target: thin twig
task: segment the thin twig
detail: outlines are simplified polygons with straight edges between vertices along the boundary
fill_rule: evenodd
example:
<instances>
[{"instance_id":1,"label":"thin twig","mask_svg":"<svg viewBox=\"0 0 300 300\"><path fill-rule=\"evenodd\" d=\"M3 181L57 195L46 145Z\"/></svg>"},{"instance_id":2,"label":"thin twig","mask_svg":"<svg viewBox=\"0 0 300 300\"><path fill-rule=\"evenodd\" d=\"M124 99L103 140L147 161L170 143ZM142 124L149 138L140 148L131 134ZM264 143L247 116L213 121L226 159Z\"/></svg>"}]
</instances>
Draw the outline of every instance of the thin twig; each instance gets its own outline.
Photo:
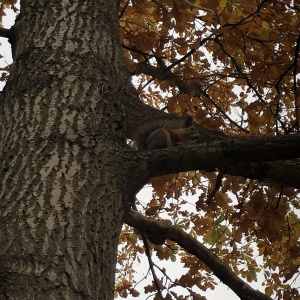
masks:
<instances>
[{"instance_id":1,"label":"thin twig","mask_svg":"<svg viewBox=\"0 0 300 300\"><path fill-rule=\"evenodd\" d=\"M206 204L210 204L214 197L217 192L220 188L222 183L222 178L223 180L224 174L221 172L219 172L219 174L217 176L214 188L213 189L208 196L206 202Z\"/></svg>"},{"instance_id":2,"label":"thin twig","mask_svg":"<svg viewBox=\"0 0 300 300\"><path fill-rule=\"evenodd\" d=\"M295 105L296 123L297 129L299 130L300 123L299 108L300 102L299 97L300 97L297 85L297 77L298 61L300 46L300 35L299 33L297 40L295 49L295 53L293 67L294 65L293 72L293 84L295 99Z\"/></svg>"},{"instance_id":3,"label":"thin twig","mask_svg":"<svg viewBox=\"0 0 300 300\"><path fill-rule=\"evenodd\" d=\"M143 243L145 248L145 252L147 257L150 269L153 277L154 283L156 287L159 298L162 300L164 299L163 295L162 295L158 279L154 269L154 264L151 257L150 249L148 244L146 234L141 231L140 231ZM132 207L136 212L137 210L137 208L135 203L133 203Z\"/></svg>"},{"instance_id":4,"label":"thin twig","mask_svg":"<svg viewBox=\"0 0 300 300\"><path fill-rule=\"evenodd\" d=\"M121 11L120 16L119 14L119 18L120 20L123 16L126 10L126 9L128 6L130 2L130 0L128 0L125 4Z\"/></svg>"}]
</instances>

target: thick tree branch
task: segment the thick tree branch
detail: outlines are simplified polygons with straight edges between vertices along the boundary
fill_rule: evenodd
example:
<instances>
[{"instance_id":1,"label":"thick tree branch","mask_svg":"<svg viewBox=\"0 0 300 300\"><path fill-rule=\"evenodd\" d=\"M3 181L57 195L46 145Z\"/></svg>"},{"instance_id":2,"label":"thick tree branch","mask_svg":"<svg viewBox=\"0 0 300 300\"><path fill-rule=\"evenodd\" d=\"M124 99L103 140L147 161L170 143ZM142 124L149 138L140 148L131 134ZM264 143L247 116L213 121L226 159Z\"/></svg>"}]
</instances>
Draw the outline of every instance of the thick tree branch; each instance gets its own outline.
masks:
<instances>
[{"instance_id":1,"label":"thick tree branch","mask_svg":"<svg viewBox=\"0 0 300 300\"><path fill-rule=\"evenodd\" d=\"M0 28L0 37L2 37L10 39L11 37L11 30L9 29L4 28Z\"/></svg>"},{"instance_id":2,"label":"thick tree branch","mask_svg":"<svg viewBox=\"0 0 300 300\"><path fill-rule=\"evenodd\" d=\"M285 186L297 188L300 188L300 160L289 160L285 161L279 161L259 163L254 163L246 164L248 163L233 164L225 166L220 170L224 173L236 176L240 176L245 178L257 180L268 183L276 183Z\"/></svg>"},{"instance_id":3,"label":"thick tree branch","mask_svg":"<svg viewBox=\"0 0 300 300\"><path fill-rule=\"evenodd\" d=\"M149 167L150 171L154 176L161 175L165 175L164 169L168 169L168 173L176 173L181 171L185 171L193 169L202 169L201 167L212 170L216 168L221 168L229 164L242 163L268 162L278 160L282 160L300 158L300 135L289 135L273 137L254 137L242 139L238 139L232 138L228 140L220 141L215 141L208 143L177 147L150 152L146 152L150 155Z\"/></svg>"},{"instance_id":4,"label":"thick tree branch","mask_svg":"<svg viewBox=\"0 0 300 300\"><path fill-rule=\"evenodd\" d=\"M260 300L271 300L271 298L260 292L255 290L237 276L229 267L224 265L220 259L207 248L182 230L171 225L165 222L158 221L149 219L135 211L131 210L123 219L125 223L149 235L160 235L162 240L168 239L175 242L190 253L194 255L213 271L214 275L216 276L239 296L243 300L253 299Z\"/></svg>"},{"instance_id":5,"label":"thick tree branch","mask_svg":"<svg viewBox=\"0 0 300 300\"><path fill-rule=\"evenodd\" d=\"M194 170L200 170L213 171L217 168L224 174L234 175L264 181L273 181L289 186L300 188L300 160L282 162L285 160L300 158L300 136L297 134L273 137L259 137L240 139L232 139L185 146L179 146L171 148L144 152L137 152L132 161L139 164L143 170L139 170L136 182L137 191L151 178L163 175Z\"/></svg>"}]
</instances>

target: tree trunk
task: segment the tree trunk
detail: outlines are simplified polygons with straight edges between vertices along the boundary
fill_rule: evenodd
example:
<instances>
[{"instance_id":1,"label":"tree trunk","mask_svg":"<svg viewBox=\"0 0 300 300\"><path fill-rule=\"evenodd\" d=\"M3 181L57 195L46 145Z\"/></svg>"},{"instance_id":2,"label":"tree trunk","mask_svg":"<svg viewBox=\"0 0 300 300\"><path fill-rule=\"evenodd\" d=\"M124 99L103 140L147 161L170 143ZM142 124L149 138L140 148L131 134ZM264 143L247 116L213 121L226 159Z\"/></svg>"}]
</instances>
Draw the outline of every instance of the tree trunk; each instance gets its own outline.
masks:
<instances>
[{"instance_id":1,"label":"tree trunk","mask_svg":"<svg viewBox=\"0 0 300 300\"><path fill-rule=\"evenodd\" d=\"M118 239L127 192L126 182L128 166L121 150L125 145L125 115L120 88L126 86L127 77L119 45L118 28L118 2L113 0L93 1L61 1L21 1L21 12L16 22L12 41L14 62L13 69L0 101L1 121L0 196L1 200L0 237L1 268L0 296L13 299L113 299L114 277Z\"/></svg>"}]
</instances>

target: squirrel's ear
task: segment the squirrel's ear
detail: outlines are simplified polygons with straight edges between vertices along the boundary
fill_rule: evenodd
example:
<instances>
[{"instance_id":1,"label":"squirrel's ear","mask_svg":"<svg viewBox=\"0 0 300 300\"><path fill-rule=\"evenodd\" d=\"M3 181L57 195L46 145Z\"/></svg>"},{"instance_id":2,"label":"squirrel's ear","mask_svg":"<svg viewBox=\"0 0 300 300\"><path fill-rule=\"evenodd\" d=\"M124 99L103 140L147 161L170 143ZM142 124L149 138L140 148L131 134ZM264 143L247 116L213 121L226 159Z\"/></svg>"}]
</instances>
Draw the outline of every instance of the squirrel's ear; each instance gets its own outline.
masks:
<instances>
[{"instance_id":1,"label":"squirrel's ear","mask_svg":"<svg viewBox=\"0 0 300 300\"><path fill-rule=\"evenodd\" d=\"M191 115L186 114L184 117L185 117L184 126L182 127L191 127L193 122Z\"/></svg>"}]
</instances>

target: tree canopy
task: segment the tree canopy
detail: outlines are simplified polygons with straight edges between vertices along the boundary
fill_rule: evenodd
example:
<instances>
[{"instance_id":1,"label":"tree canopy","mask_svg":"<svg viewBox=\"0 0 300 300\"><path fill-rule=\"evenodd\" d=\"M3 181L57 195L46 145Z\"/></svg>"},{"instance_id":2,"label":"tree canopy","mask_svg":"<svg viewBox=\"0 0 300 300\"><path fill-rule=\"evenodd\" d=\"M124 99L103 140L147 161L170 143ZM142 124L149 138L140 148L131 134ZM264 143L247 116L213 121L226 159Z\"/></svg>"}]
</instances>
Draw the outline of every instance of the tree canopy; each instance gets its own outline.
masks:
<instances>
[{"instance_id":1,"label":"tree canopy","mask_svg":"<svg viewBox=\"0 0 300 300\"><path fill-rule=\"evenodd\" d=\"M277 136L299 132L299 111L300 91L299 87L300 7L297 1L229 1L225 0L207 1L121 1L120 24L121 40L129 71L136 76L134 81L141 99L149 105L173 114L191 113L195 121L200 125L220 130L230 136L238 137L257 136ZM184 229L192 236L202 241L239 275L251 282L256 280L257 273L264 270L266 294L281 299L297 299L299 284L290 285L299 277L299 194L292 183L259 181L212 172L195 171L151 179L151 183L154 189L151 201L146 203L140 197L138 208L153 218L168 219L175 226ZM182 252L177 246L170 242L165 246L154 246L153 251L160 259L173 259L177 254L187 269L187 273L170 284L169 299L173 299L172 288L180 284L190 291L194 285L204 290L215 285L209 270L196 258ZM120 260L129 270L134 260L129 258L131 254L144 251L138 242L139 237L128 233L128 227L122 238L123 243L129 235L127 246L123 245L121 249L128 249L126 260L120 256ZM120 280L117 291L124 295L135 285L125 286ZM281 165L285 175L289 177L288 166ZM189 195L193 195L196 202L189 200ZM296 178L299 189L300 176ZM148 286L147 291L155 291ZM258 255L262 261L257 261Z\"/></svg>"},{"instance_id":2,"label":"tree canopy","mask_svg":"<svg viewBox=\"0 0 300 300\"><path fill-rule=\"evenodd\" d=\"M299 299L300 254L300 221L299 217L300 201L300 163L299 159L300 99L299 55L300 51L300 4L293 0L278 1L258 0L238 1L226 0L121 0L119 13L120 39L129 73L141 101L161 112L176 115L190 114L200 130L206 130L201 142L189 146L190 156L183 157L184 147L135 154L153 161L151 173L156 175L149 182L153 189L149 201L140 193L136 201L137 212L133 210L124 218L125 223L120 238L115 296L123 297L138 297L141 283L136 281L135 275L138 271L135 266L145 254L148 258L153 280L144 287L144 292L154 299L206 299L201 292L214 288L217 283L214 274L238 294L249 300L257 292L251 290L251 282L256 281L258 274L263 273L265 298L260 294L258 299ZM181 261L187 272L172 280L167 270L158 268L150 256L163 260ZM4 9L9 8L16 10L16 1L1 1L1 17L5 14ZM163 169L167 156L182 164L170 165ZM0 36L12 38L8 31L2 28ZM9 66L2 70L2 80L6 80ZM130 108L130 97L136 97L135 93L123 101Z\"/></svg>"}]
</instances>

